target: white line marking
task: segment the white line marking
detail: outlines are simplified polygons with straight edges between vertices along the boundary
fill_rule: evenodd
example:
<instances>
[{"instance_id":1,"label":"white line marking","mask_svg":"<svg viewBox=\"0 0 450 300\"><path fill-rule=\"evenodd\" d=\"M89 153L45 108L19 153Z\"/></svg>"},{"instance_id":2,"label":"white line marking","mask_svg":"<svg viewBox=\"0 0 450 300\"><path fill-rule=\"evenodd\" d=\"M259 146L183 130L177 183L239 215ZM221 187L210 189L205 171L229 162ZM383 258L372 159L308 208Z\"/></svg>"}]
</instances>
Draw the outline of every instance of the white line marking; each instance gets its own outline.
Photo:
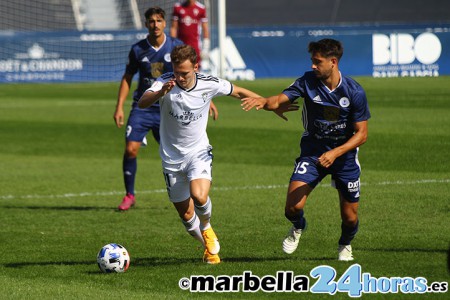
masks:
<instances>
[{"instance_id":1,"label":"white line marking","mask_svg":"<svg viewBox=\"0 0 450 300\"><path fill-rule=\"evenodd\" d=\"M65 198L105 196L123 195L125 191L111 191L109 192L92 192L74 193L70 193L55 195L24 195L20 196L16 195L6 195L0 196L0 200L23 199L40 199ZM361 183L361 185L368 186L402 185L426 184L433 183L450 183L450 179L425 179L421 180L405 181L400 180L396 181L385 181L373 183ZM264 185L229 187L212 187L211 191L225 191L248 190L266 190L282 188L287 188L287 184L281 185ZM141 194L166 193L166 189L157 189L153 190L136 191ZM329 187L331 185L321 184L317 187Z\"/></svg>"}]
</instances>

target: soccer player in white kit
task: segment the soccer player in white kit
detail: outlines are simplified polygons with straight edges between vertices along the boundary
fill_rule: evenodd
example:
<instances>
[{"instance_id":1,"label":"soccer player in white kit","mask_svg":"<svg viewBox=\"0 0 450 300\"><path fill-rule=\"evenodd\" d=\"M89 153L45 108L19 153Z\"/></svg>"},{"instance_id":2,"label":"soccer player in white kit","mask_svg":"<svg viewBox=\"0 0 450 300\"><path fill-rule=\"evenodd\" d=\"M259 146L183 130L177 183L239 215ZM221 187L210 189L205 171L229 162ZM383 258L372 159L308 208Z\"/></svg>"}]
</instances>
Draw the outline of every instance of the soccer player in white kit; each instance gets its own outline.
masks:
<instances>
[{"instance_id":1,"label":"soccer player in white kit","mask_svg":"<svg viewBox=\"0 0 450 300\"><path fill-rule=\"evenodd\" d=\"M173 66L173 72L166 73L158 78L154 83L141 97L138 104L141 109L147 107L159 100L161 113L160 132L160 154L162 159L163 171L170 200L174 205L188 233L201 242L205 248L203 258L204 262L211 264L220 263L219 251L220 245L210 223L212 205L209 195L212 177L212 149L206 132L210 102L213 97L226 95L241 99L248 97L260 97L256 93L237 86L226 80L197 73L198 67L196 50L188 45L181 45L174 48L171 54L171 59Z\"/></svg>"}]
</instances>

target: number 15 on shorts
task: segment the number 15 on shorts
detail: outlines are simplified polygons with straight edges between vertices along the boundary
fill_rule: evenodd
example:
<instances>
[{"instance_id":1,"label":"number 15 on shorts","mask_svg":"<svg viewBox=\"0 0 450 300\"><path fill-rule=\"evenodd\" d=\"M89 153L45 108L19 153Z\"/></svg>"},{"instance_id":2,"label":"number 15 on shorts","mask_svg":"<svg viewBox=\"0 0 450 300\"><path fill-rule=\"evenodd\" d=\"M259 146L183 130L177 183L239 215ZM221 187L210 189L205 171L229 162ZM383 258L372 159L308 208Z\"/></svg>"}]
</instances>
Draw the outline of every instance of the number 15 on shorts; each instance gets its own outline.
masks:
<instances>
[{"instance_id":1,"label":"number 15 on shorts","mask_svg":"<svg viewBox=\"0 0 450 300\"><path fill-rule=\"evenodd\" d=\"M294 173L301 174L305 174L307 171L307 167L310 165L309 162L301 162L301 161L297 163L295 167Z\"/></svg>"}]
</instances>

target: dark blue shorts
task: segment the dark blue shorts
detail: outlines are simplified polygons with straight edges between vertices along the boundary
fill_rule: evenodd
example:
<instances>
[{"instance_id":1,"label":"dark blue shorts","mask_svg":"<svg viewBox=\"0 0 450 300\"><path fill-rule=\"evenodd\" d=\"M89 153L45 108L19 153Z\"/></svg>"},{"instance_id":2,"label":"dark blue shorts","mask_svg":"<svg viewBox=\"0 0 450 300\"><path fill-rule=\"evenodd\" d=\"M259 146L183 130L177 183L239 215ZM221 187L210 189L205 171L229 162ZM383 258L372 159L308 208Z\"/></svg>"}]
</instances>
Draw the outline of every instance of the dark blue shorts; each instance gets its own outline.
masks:
<instances>
[{"instance_id":1,"label":"dark blue shorts","mask_svg":"<svg viewBox=\"0 0 450 300\"><path fill-rule=\"evenodd\" d=\"M301 181L307 183L310 187L315 188L322 179L329 174L332 176L332 185L342 193L345 199L351 202L358 202L360 195L360 167L357 156L357 151L354 151L336 159L332 166L325 168L317 164L318 158L320 155L303 156L303 155L296 159L294 170L290 179L290 181Z\"/></svg>"},{"instance_id":2,"label":"dark blue shorts","mask_svg":"<svg viewBox=\"0 0 450 300\"><path fill-rule=\"evenodd\" d=\"M159 144L160 138L159 132L160 122L160 113L159 109L145 110L137 108L133 108L130 113L127 124L126 133L126 141L133 141L142 142L145 136L151 131L155 139Z\"/></svg>"}]
</instances>

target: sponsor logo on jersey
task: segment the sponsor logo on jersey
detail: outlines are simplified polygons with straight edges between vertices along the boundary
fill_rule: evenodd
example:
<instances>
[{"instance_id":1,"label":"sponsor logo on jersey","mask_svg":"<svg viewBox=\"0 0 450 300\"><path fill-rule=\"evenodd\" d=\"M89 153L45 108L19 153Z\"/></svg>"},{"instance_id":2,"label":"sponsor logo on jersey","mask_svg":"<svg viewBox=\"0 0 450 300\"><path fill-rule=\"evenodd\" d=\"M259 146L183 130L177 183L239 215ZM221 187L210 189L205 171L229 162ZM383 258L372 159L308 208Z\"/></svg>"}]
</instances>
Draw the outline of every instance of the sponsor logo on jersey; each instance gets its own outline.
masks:
<instances>
[{"instance_id":1,"label":"sponsor logo on jersey","mask_svg":"<svg viewBox=\"0 0 450 300\"><path fill-rule=\"evenodd\" d=\"M181 18L181 22L187 26L191 26L192 24L196 24L197 22L197 20L193 19L189 16L188 16Z\"/></svg>"},{"instance_id":2,"label":"sponsor logo on jersey","mask_svg":"<svg viewBox=\"0 0 450 300\"><path fill-rule=\"evenodd\" d=\"M155 63L151 63L151 74L153 78L157 78L163 74L164 72L164 63L162 62L153 62Z\"/></svg>"},{"instance_id":3,"label":"sponsor logo on jersey","mask_svg":"<svg viewBox=\"0 0 450 300\"><path fill-rule=\"evenodd\" d=\"M170 111L169 114L171 116L180 122L183 126L187 126L188 125L192 122L198 120L202 118L202 114L196 115L193 112L189 111L183 111L183 112L179 114L172 111Z\"/></svg>"}]
</instances>

